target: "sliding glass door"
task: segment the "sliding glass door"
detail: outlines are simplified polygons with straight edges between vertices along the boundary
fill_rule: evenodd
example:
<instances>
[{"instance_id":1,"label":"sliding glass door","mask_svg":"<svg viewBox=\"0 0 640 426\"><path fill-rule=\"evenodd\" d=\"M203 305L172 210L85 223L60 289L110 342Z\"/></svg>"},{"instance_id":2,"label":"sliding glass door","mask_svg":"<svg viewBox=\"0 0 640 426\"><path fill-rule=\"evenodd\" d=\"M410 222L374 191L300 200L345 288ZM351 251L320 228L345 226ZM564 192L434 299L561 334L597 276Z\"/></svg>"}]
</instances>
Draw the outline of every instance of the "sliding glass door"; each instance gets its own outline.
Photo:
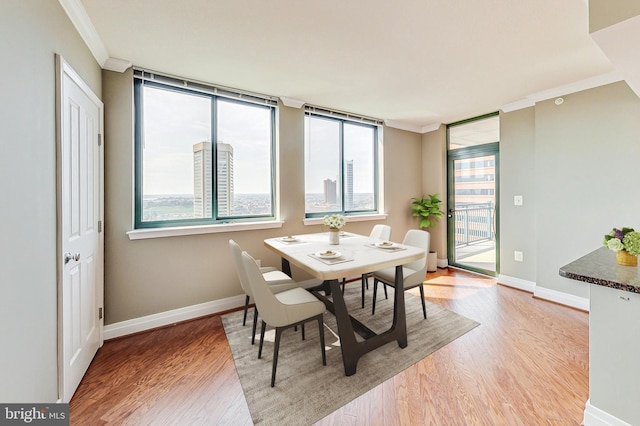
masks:
<instances>
[{"instance_id":1,"label":"sliding glass door","mask_svg":"<svg viewBox=\"0 0 640 426\"><path fill-rule=\"evenodd\" d=\"M449 179L448 190L448 257L450 265L493 276L497 276L499 255L498 225L498 210L499 118L498 114L479 119L448 126L449 149L448 154L448 175Z\"/></svg>"}]
</instances>

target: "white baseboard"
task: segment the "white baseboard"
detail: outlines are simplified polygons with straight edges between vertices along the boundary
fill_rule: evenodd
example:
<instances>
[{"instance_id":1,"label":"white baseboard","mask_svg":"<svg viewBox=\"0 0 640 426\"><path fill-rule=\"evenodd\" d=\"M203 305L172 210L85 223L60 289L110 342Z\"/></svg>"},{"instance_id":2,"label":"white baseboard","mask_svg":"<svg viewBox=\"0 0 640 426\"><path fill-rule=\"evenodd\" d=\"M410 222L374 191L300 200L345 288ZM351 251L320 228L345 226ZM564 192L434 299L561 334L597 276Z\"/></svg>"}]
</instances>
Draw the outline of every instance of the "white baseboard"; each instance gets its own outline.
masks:
<instances>
[{"instance_id":1,"label":"white baseboard","mask_svg":"<svg viewBox=\"0 0 640 426\"><path fill-rule=\"evenodd\" d=\"M631 426L630 424L611 415L610 414L591 405L590 400L587 400L585 406L583 422L584 426Z\"/></svg>"},{"instance_id":2,"label":"white baseboard","mask_svg":"<svg viewBox=\"0 0 640 426\"><path fill-rule=\"evenodd\" d=\"M133 319L111 324L104 326L104 339L107 340L171 324L221 312L239 307L244 306L245 294L223 299L202 303Z\"/></svg>"},{"instance_id":3,"label":"white baseboard","mask_svg":"<svg viewBox=\"0 0 640 426\"><path fill-rule=\"evenodd\" d=\"M446 258L442 259L437 259L437 267L440 268L444 268L448 267L448 259Z\"/></svg>"},{"instance_id":4,"label":"white baseboard","mask_svg":"<svg viewBox=\"0 0 640 426\"><path fill-rule=\"evenodd\" d=\"M501 274L499 274L497 278L498 283L502 284L506 286L526 291L533 293L536 288L536 283L531 281L526 280Z\"/></svg>"},{"instance_id":5,"label":"white baseboard","mask_svg":"<svg viewBox=\"0 0 640 426\"><path fill-rule=\"evenodd\" d=\"M124 321L107 325L103 328L104 340L107 340L160 327L217 313L237 308L244 306L245 298L245 294L198 304ZM304 281L298 282L301 287L308 288L318 285L322 282L316 278Z\"/></svg>"},{"instance_id":6,"label":"white baseboard","mask_svg":"<svg viewBox=\"0 0 640 426\"><path fill-rule=\"evenodd\" d=\"M543 299L588 312L590 307L589 299L546 288L537 286L534 292L534 296Z\"/></svg>"},{"instance_id":7,"label":"white baseboard","mask_svg":"<svg viewBox=\"0 0 640 426\"><path fill-rule=\"evenodd\" d=\"M539 286L534 282L514 277L499 274L497 279L498 283L518 289L530 292L536 297L588 312L589 310L589 299L546 288Z\"/></svg>"}]
</instances>

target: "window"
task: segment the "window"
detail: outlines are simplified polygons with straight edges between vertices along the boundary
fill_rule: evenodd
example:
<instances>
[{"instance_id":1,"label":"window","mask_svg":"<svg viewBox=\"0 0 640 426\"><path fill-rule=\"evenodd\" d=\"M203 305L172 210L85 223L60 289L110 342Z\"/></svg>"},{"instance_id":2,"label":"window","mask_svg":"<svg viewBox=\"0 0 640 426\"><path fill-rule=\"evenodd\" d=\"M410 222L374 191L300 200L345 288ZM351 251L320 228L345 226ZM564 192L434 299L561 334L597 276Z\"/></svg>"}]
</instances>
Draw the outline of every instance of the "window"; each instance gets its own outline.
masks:
<instances>
[{"instance_id":1,"label":"window","mask_svg":"<svg viewBox=\"0 0 640 426\"><path fill-rule=\"evenodd\" d=\"M134 85L136 117L136 194L135 227L142 228L204 224L274 218L274 164L273 160L275 101L206 86L136 70Z\"/></svg>"},{"instance_id":2,"label":"window","mask_svg":"<svg viewBox=\"0 0 640 426\"><path fill-rule=\"evenodd\" d=\"M308 108L305 119L305 212L307 217L320 216L330 213L340 213L351 215L378 212L378 197L377 172L378 166L377 147L379 124L372 119L373 124L352 121L346 118L339 118L313 113Z\"/></svg>"}]
</instances>

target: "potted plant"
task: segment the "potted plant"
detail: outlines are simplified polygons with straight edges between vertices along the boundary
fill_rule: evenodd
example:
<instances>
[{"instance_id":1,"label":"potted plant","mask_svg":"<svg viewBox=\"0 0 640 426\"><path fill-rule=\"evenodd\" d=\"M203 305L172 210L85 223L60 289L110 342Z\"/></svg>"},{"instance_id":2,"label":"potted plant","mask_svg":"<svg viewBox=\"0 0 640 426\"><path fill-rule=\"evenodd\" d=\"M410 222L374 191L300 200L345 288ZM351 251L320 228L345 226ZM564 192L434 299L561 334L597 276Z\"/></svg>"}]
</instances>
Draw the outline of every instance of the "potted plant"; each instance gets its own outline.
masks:
<instances>
[{"instance_id":1,"label":"potted plant","mask_svg":"<svg viewBox=\"0 0 640 426\"><path fill-rule=\"evenodd\" d=\"M439 198L439 194L432 194L425 196L412 198L412 207L413 217L417 217L420 218L419 227L421 228L428 229L434 226L438 220L444 216L444 213L441 208L443 202ZM427 264L427 272L433 272L437 270L437 252L429 250Z\"/></svg>"},{"instance_id":2,"label":"potted plant","mask_svg":"<svg viewBox=\"0 0 640 426\"><path fill-rule=\"evenodd\" d=\"M626 227L619 229L615 228L609 233L604 236L603 245L616 253L616 260L618 264L628 266L637 266L637 259L640 254L640 232L636 231L632 228Z\"/></svg>"}]
</instances>

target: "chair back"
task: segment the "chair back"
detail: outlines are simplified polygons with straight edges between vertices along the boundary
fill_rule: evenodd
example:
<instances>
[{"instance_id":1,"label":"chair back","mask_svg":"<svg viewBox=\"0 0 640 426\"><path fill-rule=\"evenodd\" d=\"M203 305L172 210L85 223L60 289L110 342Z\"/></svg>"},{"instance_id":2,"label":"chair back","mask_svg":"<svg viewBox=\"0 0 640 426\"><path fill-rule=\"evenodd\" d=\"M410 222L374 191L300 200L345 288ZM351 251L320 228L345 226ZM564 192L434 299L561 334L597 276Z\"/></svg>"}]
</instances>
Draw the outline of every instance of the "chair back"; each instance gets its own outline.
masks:
<instances>
[{"instance_id":1,"label":"chair back","mask_svg":"<svg viewBox=\"0 0 640 426\"><path fill-rule=\"evenodd\" d=\"M424 270L426 275L427 261L427 256L430 246L430 235L427 231L415 229L409 229L405 235L403 242L404 245L425 249L424 258L404 265L406 267L418 271Z\"/></svg>"},{"instance_id":2,"label":"chair back","mask_svg":"<svg viewBox=\"0 0 640 426\"><path fill-rule=\"evenodd\" d=\"M243 250L234 240L230 239L229 244L232 254L232 256L236 269L240 282L242 289L247 296L253 297L248 281L247 275L245 269L242 258L242 254Z\"/></svg>"},{"instance_id":3,"label":"chair back","mask_svg":"<svg viewBox=\"0 0 640 426\"><path fill-rule=\"evenodd\" d=\"M370 237L382 240L390 240L391 232L391 227L387 225L380 224L376 224L372 229L370 233Z\"/></svg>"},{"instance_id":4,"label":"chair back","mask_svg":"<svg viewBox=\"0 0 640 426\"><path fill-rule=\"evenodd\" d=\"M287 316L288 311L283 303L279 301L269 288L261 272L257 263L253 257L245 251L241 253L243 265L243 269L246 275L247 281L252 293L253 298L263 320L268 324L273 325L286 324L288 319Z\"/></svg>"}]
</instances>

